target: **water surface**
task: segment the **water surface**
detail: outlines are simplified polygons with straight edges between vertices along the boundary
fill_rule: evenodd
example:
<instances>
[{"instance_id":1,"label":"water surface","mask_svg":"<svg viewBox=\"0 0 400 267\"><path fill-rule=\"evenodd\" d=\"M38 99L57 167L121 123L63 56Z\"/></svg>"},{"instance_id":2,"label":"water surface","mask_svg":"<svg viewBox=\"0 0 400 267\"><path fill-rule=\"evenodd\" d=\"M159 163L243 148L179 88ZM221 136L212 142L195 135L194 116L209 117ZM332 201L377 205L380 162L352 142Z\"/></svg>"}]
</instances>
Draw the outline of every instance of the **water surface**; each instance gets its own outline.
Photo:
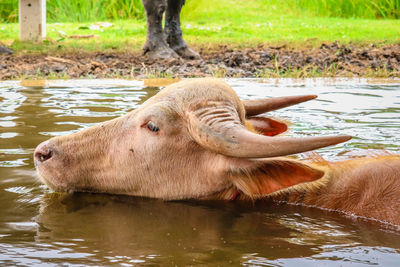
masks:
<instances>
[{"instance_id":1,"label":"water surface","mask_svg":"<svg viewBox=\"0 0 400 267\"><path fill-rule=\"evenodd\" d=\"M159 81L80 80L35 83L29 82L0 82L0 264L17 265L145 265L205 265L298 266L302 264L306 266L366 266L370 265L397 266L400 261L400 230L384 224L311 208L294 206L278 206L270 207L260 204L254 205L218 202L168 202L130 197L93 194L54 194L37 181L32 160L32 153L37 144L53 136L68 134L129 112L159 91ZM392 80L260 80L232 79L228 81L243 99L302 94L319 94L318 99L269 114L290 122L290 136L349 134L355 137L348 143L318 150L327 160L341 160L386 151L398 153L400 121L400 81Z\"/></svg>"}]
</instances>

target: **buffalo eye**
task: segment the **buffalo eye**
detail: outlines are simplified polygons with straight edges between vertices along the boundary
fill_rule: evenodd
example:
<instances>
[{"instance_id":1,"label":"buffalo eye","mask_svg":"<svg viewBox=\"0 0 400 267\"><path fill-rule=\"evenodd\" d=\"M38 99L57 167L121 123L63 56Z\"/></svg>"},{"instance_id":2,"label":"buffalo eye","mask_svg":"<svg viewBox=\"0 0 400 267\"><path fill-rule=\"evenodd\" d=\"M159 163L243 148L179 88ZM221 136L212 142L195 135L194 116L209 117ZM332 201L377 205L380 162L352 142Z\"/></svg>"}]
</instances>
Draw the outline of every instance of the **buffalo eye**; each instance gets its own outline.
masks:
<instances>
[{"instance_id":1,"label":"buffalo eye","mask_svg":"<svg viewBox=\"0 0 400 267\"><path fill-rule=\"evenodd\" d=\"M154 122L150 121L146 123L146 125L149 130L153 132L158 132L160 129L159 128Z\"/></svg>"}]
</instances>

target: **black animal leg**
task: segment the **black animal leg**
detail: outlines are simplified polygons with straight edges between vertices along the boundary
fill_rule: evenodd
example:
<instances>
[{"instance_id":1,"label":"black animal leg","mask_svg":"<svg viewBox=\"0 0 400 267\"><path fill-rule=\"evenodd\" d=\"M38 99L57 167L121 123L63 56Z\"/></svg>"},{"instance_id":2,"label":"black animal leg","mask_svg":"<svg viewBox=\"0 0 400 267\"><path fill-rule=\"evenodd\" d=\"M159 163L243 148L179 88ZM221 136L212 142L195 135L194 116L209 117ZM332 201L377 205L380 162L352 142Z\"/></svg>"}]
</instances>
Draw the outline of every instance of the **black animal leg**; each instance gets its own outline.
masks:
<instances>
[{"instance_id":1,"label":"black animal leg","mask_svg":"<svg viewBox=\"0 0 400 267\"><path fill-rule=\"evenodd\" d=\"M147 26L147 31L146 42L143 49L143 55L148 54L149 59L159 59L176 58L180 58L168 45L166 41L164 33L162 27L162 18L167 6L167 0L142 0L143 5L146 12Z\"/></svg>"},{"instance_id":2,"label":"black animal leg","mask_svg":"<svg viewBox=\"0 0 400 267\"><path fill-rule=\"evenodd\" d=\"M182 57L188 59L200 59L200 55L195 51L188 47L182 36L182 32L180 22L180 13L183 6L186 0L168 0L168 4L166 14L165 23L165 27L164 29L168 44L174 51Z\"/></svg>"}]
</instances>

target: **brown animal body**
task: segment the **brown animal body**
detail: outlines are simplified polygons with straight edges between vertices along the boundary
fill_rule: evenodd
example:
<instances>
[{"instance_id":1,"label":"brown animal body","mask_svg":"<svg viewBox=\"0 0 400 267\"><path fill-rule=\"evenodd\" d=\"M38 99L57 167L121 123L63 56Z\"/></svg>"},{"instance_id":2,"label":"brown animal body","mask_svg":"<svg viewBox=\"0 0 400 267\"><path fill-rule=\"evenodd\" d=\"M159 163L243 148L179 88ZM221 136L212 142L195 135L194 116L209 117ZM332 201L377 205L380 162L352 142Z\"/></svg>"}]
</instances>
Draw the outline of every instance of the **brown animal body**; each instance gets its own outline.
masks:
<instances>
[{"instance_id":1,"label":"brown animal body","mask_svg":"<svg viewBox=\"0 0 400 267\"><path fill-rule=\"evenodd\" d=\"M314 187L304 187L297 190L285 192L271 198L278 200L294 204L300 204L332 210L362 217L371 218L381 221L388 222L393 224L400 225L400 156L382 156L382 157L358 159L335 163L325 162L323 165L317 164L316 167L321 167L325 171L325 175L321 181L321 185Z\"/></svg>"},{"instance_id":2,"label":"brown animal body","mask_svg":"<svg viewBox=\"0 0 400 267\"><path fill-rule=\"evenodd\" d=\"M303 162L281 156L309 151L349 140L350 136L310 137L297 138L274 136L288 129L286 125L272 119L256 116L262 113L315 98L315 96L299 96L247 101L241 101L231 88L222 81L214 79L193 79L170 85L137 109L124 116L70 135L53 138L39 145L33 154L40 179L55 191L101 192L167 199L206 199L239 200L269 199L336 210L400 225L400 156L389 156L334 163L319 161Z\"/></svg>"}]
</instances>

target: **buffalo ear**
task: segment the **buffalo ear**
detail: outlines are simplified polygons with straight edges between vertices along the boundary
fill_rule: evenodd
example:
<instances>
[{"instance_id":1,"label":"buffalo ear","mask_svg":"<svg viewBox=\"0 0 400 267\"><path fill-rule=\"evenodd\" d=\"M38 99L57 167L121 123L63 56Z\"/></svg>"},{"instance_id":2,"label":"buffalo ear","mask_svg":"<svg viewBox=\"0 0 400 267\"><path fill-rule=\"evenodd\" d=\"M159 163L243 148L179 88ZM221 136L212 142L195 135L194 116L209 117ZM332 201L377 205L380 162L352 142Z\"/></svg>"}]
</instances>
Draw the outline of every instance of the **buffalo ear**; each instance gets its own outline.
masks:
<instances>
[{"instance_id":1,"label":"buffalo ear","mask_svg":"<svg viewBox=\"0 0 400 267\"><path fill-rule=\"evenodd\" d=\"M246 120L257 133L267 136L274 136L284 132L289 128L286 124L270 118L262 117L248 117Z\"/></svg>"},{"instance_id":2,"label":"buffalo ear","mask_svg":"<svg viewBox=\"0 0 400 267\"><path fill-rule=\"evenodd\" d=\"M249 165L235 168L234 166L228 173L229 177L236 188L251 198L257 198L292 187L298 184L314 181L323 177L324 172L301 162L293 160L281 158L275 158L277 159L255 160L249 160Z\"/></svg>"}]
</instances>

